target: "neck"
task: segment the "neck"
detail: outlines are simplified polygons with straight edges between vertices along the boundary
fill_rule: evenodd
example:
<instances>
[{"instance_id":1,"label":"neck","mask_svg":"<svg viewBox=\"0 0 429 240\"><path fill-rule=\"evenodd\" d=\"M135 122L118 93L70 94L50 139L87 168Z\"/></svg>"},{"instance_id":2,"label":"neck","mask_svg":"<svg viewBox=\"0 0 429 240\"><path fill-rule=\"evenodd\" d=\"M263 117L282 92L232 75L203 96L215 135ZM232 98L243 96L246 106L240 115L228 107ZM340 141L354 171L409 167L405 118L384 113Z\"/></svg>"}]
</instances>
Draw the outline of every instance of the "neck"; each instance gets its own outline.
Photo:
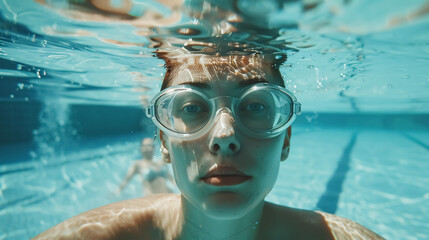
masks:
<instances>
[{"instance_id":1,"label":"neck","mask_svg":"<svg viewBox=\"0 0 429 240\"><path fill-rule=\"evenodd\" d=\"M264 203L263 201L244 215L236 218L220 218L209 216L194 206L182 196L181 203L182 201L182 208L184 220L181 239L205 239L209 240L228 239L232 239L236 240L243 239L247 240L256 239L258 231L259 222L262 215L262 211Z\"/></svg>"}]
</instances>

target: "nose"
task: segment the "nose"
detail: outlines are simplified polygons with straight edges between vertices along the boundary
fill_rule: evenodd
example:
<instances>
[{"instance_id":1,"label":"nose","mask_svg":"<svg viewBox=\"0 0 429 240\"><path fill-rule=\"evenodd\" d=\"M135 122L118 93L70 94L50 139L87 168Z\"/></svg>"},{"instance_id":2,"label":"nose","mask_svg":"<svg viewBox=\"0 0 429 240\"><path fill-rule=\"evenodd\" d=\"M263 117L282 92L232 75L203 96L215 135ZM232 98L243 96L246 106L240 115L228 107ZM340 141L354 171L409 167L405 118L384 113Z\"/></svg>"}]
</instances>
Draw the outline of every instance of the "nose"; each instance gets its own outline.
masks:
<instances>
[{"instance_id":1,"label":"nose","mask_svg":"<svg viewBox=\"0 0 429 240\"><path fill-rule=\"evenodd\" d=\"M234 126L233 127L234 122L233 118L230 113L226 112L221 112L212 130L210 139L209 144L209 150L214 154L218 155L228 156L232 155L236 153L240 150L240 144L236 137Z\"/></svg>"}]
</instances>

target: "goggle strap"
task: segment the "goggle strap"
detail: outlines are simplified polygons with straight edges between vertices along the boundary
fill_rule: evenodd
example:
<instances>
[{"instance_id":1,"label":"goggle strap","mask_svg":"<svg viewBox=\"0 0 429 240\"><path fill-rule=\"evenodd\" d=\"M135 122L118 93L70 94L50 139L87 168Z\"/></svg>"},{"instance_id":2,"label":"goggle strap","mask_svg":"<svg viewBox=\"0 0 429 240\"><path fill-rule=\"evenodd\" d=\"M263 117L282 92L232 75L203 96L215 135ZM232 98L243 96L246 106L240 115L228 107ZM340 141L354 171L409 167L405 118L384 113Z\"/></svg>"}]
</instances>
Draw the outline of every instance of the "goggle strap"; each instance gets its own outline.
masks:
<instances>
[{"instance_id":1,"label":"goggle strap","mask_svg":"<svg viewBox=\"0 0 429 240\"><path fill-rule=\"evenodd\" d=\"M145 110L146 110L145 113L148 118L152 118L154 115L154 106L152 105L148 105L150 106L147 106Z\"/></svg>"},{"instance_id":2,"label":"goggle strap","mask_svg":"<svg viewBox=\"0 0 429 240\"><path fill-rule=\"evenodd\" d=\"M298 115L296 116L300 115L302 110L301 109L301 103L299 102L295 102L294 107L294 111L295 115Z\"/></svg>"}]
</instances>

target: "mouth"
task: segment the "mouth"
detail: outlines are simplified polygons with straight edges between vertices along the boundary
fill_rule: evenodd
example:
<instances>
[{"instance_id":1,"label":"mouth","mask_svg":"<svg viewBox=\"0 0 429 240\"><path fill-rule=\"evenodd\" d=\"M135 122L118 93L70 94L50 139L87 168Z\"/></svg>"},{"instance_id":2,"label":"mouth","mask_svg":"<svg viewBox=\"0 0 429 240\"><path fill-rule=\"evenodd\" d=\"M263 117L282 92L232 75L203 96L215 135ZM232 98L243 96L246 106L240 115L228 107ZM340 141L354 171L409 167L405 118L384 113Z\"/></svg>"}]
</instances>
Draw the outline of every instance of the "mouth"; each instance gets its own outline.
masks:
<instances>
[{"instance_id":1,"label":"mouth","mask_svg":"<svg viewBox=\"0 0 429 240\"><path fill-rule=\"evenodd\" d=\"M210 169L210 170L206 175L201 178L201 180L207 184L215 186L231 186L240 184L245 182L251 179L252 177L247 175L240 171L232 167L226 166L215 166Z\"/></svg>"}]
</instances>

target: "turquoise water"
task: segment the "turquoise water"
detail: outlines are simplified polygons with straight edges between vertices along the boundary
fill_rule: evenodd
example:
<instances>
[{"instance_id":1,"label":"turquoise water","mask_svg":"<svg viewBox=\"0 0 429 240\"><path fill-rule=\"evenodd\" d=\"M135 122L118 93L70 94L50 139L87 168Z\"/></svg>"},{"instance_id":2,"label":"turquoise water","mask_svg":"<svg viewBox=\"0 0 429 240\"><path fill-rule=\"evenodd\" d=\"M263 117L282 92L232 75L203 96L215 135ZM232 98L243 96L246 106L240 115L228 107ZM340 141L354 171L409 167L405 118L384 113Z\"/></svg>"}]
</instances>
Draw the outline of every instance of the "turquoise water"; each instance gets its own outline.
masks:
<instances>
[{"instance_id":1,"label":"turquoise water","mask_svg":"<svg viewBox=\"0 0 429 240\"><path fill-rule=\"evenodd\" d=\"M277 42L282 41L288 59L281 69L288 89L293 91L303 106L304 113L294 124L290 158L282 164L279 179L268 200L289 206L327 211L354 220L375 231L387 239L429 239L429 178L426 173L429 163L429 35L429 20L426 1L325 1L310 11L302 12L300 2L287 2L282 10L271 16L270 24L276 28ZM72 10L63 6L49 7L27 0L1 0L0 5L0 220L0 239L27 239L76 214L115 201L143 196L144 192L136 177L119 197L114 192L134 159L138 159L140 139L153 133L153 126L144 116L141 104L159 90L164 72L162 60L154 58L148 33L154 30L144 22L115 15L85 14L85 8ZM208 19L195 22L191 17L182 15L172 26L191 26L204 34L211 33Z\"/></svg>"}]
</instances>

